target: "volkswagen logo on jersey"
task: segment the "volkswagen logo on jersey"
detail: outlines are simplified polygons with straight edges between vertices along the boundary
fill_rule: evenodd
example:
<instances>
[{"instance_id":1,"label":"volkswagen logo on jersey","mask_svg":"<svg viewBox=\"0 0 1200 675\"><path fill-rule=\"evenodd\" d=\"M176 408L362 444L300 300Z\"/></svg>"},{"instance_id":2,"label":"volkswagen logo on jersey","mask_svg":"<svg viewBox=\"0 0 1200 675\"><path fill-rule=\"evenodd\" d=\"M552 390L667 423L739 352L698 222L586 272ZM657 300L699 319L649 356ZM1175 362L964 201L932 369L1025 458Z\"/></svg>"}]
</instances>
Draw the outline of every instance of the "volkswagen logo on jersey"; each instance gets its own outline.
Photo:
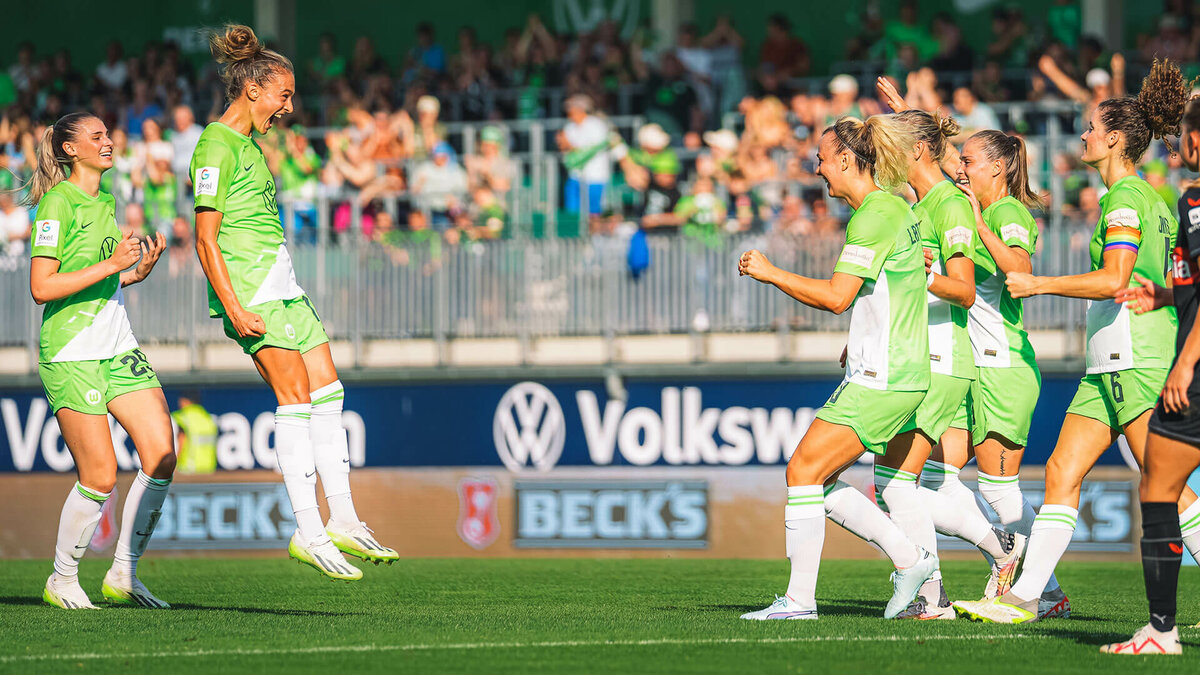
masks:
<instances>
[{"instance_id":1,"label":"volkswagen logo on jersey","mask_svg":"<svg viewBox=\"0 0 1200 675\"><path fill-rule=\"evenodd\" d=\"M110 237L106 237L101 245L101 254L103 259L107 259L111 257L117 244L117 239Z\"/></svg>"},{"instance_id":2,"label":"volkswagen logo on jersey","mask_svg":"<svg viewBox=\"0 0 1200 675\"><path fill-rule=\"evenodd\" d=\"M494 442L500 459L510 471L519 472L530 466L539 471L548 471L556 465L562 453L565 440L565 423L563 411L556 397L544 386L535 382L521 382L512 387L501 397L495 413L493 427Z\"/></svg>"}]
</instances>

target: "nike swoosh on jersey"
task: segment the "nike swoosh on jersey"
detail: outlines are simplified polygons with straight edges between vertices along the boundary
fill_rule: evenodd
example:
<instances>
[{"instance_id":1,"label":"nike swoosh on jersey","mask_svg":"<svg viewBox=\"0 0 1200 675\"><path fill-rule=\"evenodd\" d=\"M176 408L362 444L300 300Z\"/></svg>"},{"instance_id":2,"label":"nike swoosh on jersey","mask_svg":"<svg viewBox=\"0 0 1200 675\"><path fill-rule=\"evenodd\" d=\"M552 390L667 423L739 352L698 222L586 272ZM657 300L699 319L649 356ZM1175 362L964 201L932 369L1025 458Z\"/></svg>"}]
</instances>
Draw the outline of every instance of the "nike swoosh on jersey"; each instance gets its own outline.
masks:
<instances>
[{"instance_id":1,"label":"nike swoosh on jersey","mask_svg":"<svg viewBox=\"0 0 1200 675\"><path fill-rule=\"evenodd\" d=\"M252 164L244 167L243 167L245 171L249 172L250 171L252 170L254 165Z\"/></svg>"},{"instance_id":2,"label":"nike swoosh on jersey","mask_svg":"<svg viewBox=\"0 0 1200 675\"><path fill-rule=\"evenodd\" d=\"M86 229L91 226L95 222L90 222L88 223L80 226L80 230Z\"/></svg>"}]
</instances>

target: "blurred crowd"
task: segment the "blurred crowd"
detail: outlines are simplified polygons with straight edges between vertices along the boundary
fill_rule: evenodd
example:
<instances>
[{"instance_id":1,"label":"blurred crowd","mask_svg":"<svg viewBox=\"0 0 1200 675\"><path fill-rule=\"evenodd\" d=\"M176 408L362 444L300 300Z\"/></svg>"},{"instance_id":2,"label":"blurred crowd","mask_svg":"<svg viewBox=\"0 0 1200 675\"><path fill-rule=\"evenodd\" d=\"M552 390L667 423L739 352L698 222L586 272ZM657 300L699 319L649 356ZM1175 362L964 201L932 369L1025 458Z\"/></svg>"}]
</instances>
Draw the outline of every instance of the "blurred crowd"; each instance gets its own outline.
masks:
<instances>
[{"instance_id":1,"label":"blurred crowd","mask_svg":"<svg viewBox=\"0 0 1200 675\"><path fill-rule=\"evenodd\" d=\"M1036 20L1009 6L993 10L990 42L968 45L954 15L943 12L922 23L916 1L908 0L887 20L870 4L832 77L814 74L810 51L786 15L768 17L765 39L752 59L732 19L721 16L710 26L683 23L673 44L661 45L648 30L604 21L576 36L555 32L534 13L495 45L480 41L471 26L459 29L448 47L432 24L419 25L400 63L390 63L362 36L346 52L332 35L321 36L317 56L296 66L301 89L295 116L259 141L277 180L285 227L296 241L343 240L357 231L404 263L416 248L433 251L467 242L510 237L533 228L512 218L519 192L558 206L557 221L578 224L558 231L606 237L630 232L677 233L711 245L730 233L836 236L848 215L825 199L822 183L814 177L816 139L837 117L887 112L872 86L875 74L889 74L912 105L955 115L966 134L993 127L1039 139L1047 121L1003 115L996 105L1016 101L1075 101L1088 110L1103 98L1126 92L1127 72L1136 76L1155 55L1194 65L1200 55L1200 19L1192 2L1169 0L1155 28L1121 54L1082 32L1079 0L1054 0ZM19 44L0 70L0 249L10 257L23 255L31 219L18 190L30 173L35 141L48 121L82 107L104 118L116 146L104 187L118 200L118 218L126 228L167 233L175 260L191 256L189 159L204 122L219 116L222 95L212 66L194 68L172 43L150 44L133 56L116 40L90 74L75 68L67 51L41 55L33 43ZM1064 217L1081 226L1094 223L1100 194L1070 145L1051 154L1030 143L1031 171L1041 191L1057 190ZM556 194L547 198L533 182L530 147L515 142L513 120L555 121L545 149L558 155ZM1164 156L1146 163L1147 177L1168 196L1177 160ZM1060 119L1067 138L1080 131L1082 116L1075 112ZM621 126L612 121L630 110L645 120L641 126ZM473 121L470 143L461 129L461 121Z\"/></svg>"}]
</instances>

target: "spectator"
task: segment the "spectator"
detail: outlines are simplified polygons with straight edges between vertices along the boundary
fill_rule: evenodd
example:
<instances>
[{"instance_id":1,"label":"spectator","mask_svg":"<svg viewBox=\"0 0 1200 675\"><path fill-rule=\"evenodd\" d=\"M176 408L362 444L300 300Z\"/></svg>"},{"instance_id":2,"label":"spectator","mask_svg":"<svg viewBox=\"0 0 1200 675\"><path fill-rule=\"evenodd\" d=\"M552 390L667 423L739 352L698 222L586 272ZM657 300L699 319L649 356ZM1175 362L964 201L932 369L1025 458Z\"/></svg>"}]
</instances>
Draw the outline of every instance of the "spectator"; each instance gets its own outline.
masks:
<instances>
[{"instance_id":1,"label":"spectator","mask_svg":"<svg viewBox=\"0 0 1200 675\"><path fill-rule=\"evenodd\" d=\"M487 126L480 131L479 154L466 156L464 162L471 188L475 189L482 186L488 187L503 201L511 187L516 174L516 167L513 161L506 156L503 150L504 134L498 126Z\"/></svg>"},{"instance_id":2,"label":"spectator","mask_svg":"<svg viewBox=\"0 0 1200 675\"><path fill-rule=\"evenodd\" d=\"M438 122L440 111L440 104L437 98L429 95L419 97L416 105L417 117L417 123L412 130L411 145L407 149L407 154L417 160L423 160L429 156L433 148L441 142L446 136L445 126Z\"/></svg>"},{"instance_id":3,"label":"spectator","mask_svg":"<svg viewBox=\"0 0 1200 675\"><path fill-rule=\"evenodd\" d=\"M684 217L675 211L682 196L678 186L677 174L666 170L665 166L660 165L651 173L649 185L643 195L643 199L639 214L639 221L642 227L648 230L664 230L674 232L684 223Z\"/></svg>"},{"instance_id":4,"label":"spectator","mask_svg":"<svg viewBox=\"0 0 1200 675\"><path fill-rule=\"evenodd\" d=\"M178 176L184 176L189 178L188 182L190 185L189 163L203 129L200 125L195 122L195 117L191 107L184 105L178 105L172 110L173 126L169 139L172 149L171 169Z\"/></svg>"},{"instance_id":5,"label":"spectator","mask_svg":"<svg viewBox=\"0 0 1200 675\"><path fill-rule=\"evenodd\" d=\"M776 221L774 230L777 234L792 236L799 236L811 234L814 228L812 220L805 203L798 194L790 191L784 196L780 213Z\"/></svg>"},{"instance_id":6,"label":"spectator","mask_svg":"<svg viewBox=\"0 0 1200 675\"><path fill-rule=\"evenodd\" d=\"M17 61L9 67L8 74L18 92L24 94L32 91L37 81L37 66L34 62L34 45L27 41L17 44Z\"/></svg>"},{"instance_id":7,"label":"spectator","mask_svg":"<svg viewBox=\"0 0 1200 675\"><path fill-rule=\"evenodd\" d=\"M979 101L972 90L967 87L959 87L954 90L953 99L954 116L961 129L959 138L965 138L981 130L1000 129L1000 121L995 113L988 104Z\"/></svg>"},{"instance_id":8,"label":"spectator","mask_svg":"<svg viewBox=\"0 0 1200 675\"><path fill-rule=\"evenodd\" d=\"M899 11L896 19L885 22L884 31L886 58L890 60L894 59L904 45L910 45L915 51L916 57L922 61L930 59L939 52L940 46L923 24L918 21L916 0L903 0L899 5Z\"/></svg>"},{"instance_id":9,"label":"spectator","mask_svg":"<svg viewBox=\"0 0 1200 675\"><path fill-rule=\"evenodd\" d=\"M1197 46L1194 39L1190 39L1183 29L1185 24L1177 15L1167 13L1160 17L1158 25L1158 33L1146 41L1141 51L1143 61L1150 64L1155 58L1162 59L1169 59L1177 63L1184 63L1195 60L1197 53Z\"/></svg>"},{"instance_id":10,"label":"spectator","mask_svg":"<svg viewBox=\"0 0 1200 675\"><path fill-rule=\"evenodd\" d=\"M433 147L432 160L423 162L416 170L412 183L412 191L416 198L419 208L431 214L433 227L443 230L451 224L462 205L467 191L467 173L455 162L454 151L448 143L442 142Z\"/></svg>"},{"instance_id":11,"label":"spectator","mask_svg":"<svg viewBox=\"0 0 1200 675\"><path fill-rule=\"evenodd\" d=\"M992 21L993 37L986 51L987 57L998 61L1005 66L1016 67L1026 67L1029 63L1028 27L1022 11L1018 8L1005 8L994 9Z\"/></svg>"},{"instance_id":12,"label":"spectator","mask_svg":"<svg viewBox=\"0 0 1200 675\"><path fill-rule=\"evenodd\" d=\"M179 450L178 471L185 475L210 474L217 469L217 447L218 427L212 415L200 405L200 397L198 393L190 393L179 396L179 409L171 413L171 417L177 427L176 446Z\"/></svg>"},{"instance_id":13,"label":"spectator","mask_svg":"<svg viewBox=\"0 0 1200 675\"><path fill-rule=\"evenodd\" d=\"M186 271L194 270L194 258L195 254L192 237L192 227L186 218L177 215L172 223L169 241L169 248L168 252L171 276L178 276Z\"/></svg>"},{"instance_id":14,"label":"spectator","mask_svg":"<svg viewBox=\"0 0 1200 675\"><path fill-rule=\"evenodd\" d=\"M150 225L154 231L166 231L176 214L177 182L172 170L173 154L173 146L162 138L161 128L154 119L147 119L143 121L140 164L141 168L141 187ZM139 173L135 170L134 179L136 185L139 179Z\"/></svg>"},{"instance_id":15,"label":"spectator","mask_svg":"<svg viewBox=\"0 0 1200 675\"><path fill-rule=\"evenodd\" d=\"M708 178L699 178L693 182L690 193L679 200L674 212L683 223L682 233L709 247L719 246L723 238L722 229L726 220L726 207L714 193L714 182Z\"/></svg>"},{"instance_id":16,"label":"spectator","mask_svg":"<svg viewBox=\"0 0 1200 675\"><path fill-rule=\"evenodd\" d=\"M291 228L297 241L311 244L317 241L317 195L319 184L320 159L311 146L303 126L295 125L285 130L283 152L274 152L272 172L280 176L285 213L290 211L293 217Z\"/></svg>"},{"instance_id":17,"label":"spectator","mask_svg":"<svg viewBox=\"0 0 1200 675\"><path fill-rule=\"evenodd\" d=\"M463 224L463 228L469 231L471 240L509 238L511 234L508 229L508 218L504 207L491 189L485 186L478 186L472 190L472 204L468 211L466 220Z\"/></svg>"},{"instance_id":18,"label":"spectator","mask_svg":"<svg viewBox=\"0 0 1200 675\"><path fill-rule=\"evenodd\" d=\"M673 53L668 52L661 56L658 69L652 74L642 65L639 77L646 81L647 100L646 111L647 119L660 124L671 136L681 136L687 131L698 132L703 129L704 119L695 89L687 80L683 65Z\"/></svg>"},{"instance_id":19,"label":"spectator","mask_svg":"<svg viewBox=\"0 0 1200 675\"><path fill-rule=\"evenodd\" d=\"M141 203L132 202L126 205L124 212L124 220L120 227L123 235L128 234L135 236L140 236L151 234L150 230L147 226L144 209Z\"/></svg>"},{"instance_id":20,"label":"spectator","mask_svg":"<svg viewBox=\"0 0 1200 675\"><path fill-rule=\"evenodd\" d=\"M736 30L731 15L722 14L717 17L713 30L701 40L701 45L708 49L711 57L712 82L718 93L717 112L720 113L734 109L746 90L746 84L743 70L742 53L745 43L743 36Z\"/></svg>"},{"instance_id":21,"label":"spectator","mask_svg":"<svg viewBox=\"0 0 1200 675\"><path fill-rule=\"evenodd\" d=\"M150 98L150 86L148 80L136 78L133 82L133 94L131 103L127 106L124 112L126 132L135 137L142 135L145 121L160 117L163 113L161 106Z\"/></svg>"},{"instance_id":22,"label":"spectator","mask_svg":"<svg viewBox=\"0 0 1200 675\"><path fill-rule=\"evenodd\" d=\"M734 171L730 176L728 201L726 211L729 216L729 221L726 226L727 231L761 233L765 230L765 223L773 217L773 213L765 201L751 185L744 174L740 171Z\"/></svg>"},{"instance_id":23,"label":"spectator","mask_svg":"<svg viewBox=\"0 0 1200 675\"><path fill-rule=\"evenodd\" d=\"M767 18L766 38L760 48L759 59L760 64L770 64L775 72L784 78L801 77L809 75L810 59L808 48L805 44L791 33L792 27L790 20L783 13L774 13Z\"/></svg>"},{"instance_id":24,"label":"spectator","mask_svg":"<svg viewBox=\"0 0 1200 675\"><path fill-rule=\"evenodd\" d=\"M1074 49L1079 40L1082 21L1081 10L1076 0L1055 0L1054 5L1047 10L1047 24L1049 29L1050 37L1062 43L1069 48Z\"/></svg>"},{"instance_id":25,"label":"spectator","mask_svg":"<svg viewBox=\"0 0 1200 675\"><path fill-rule=\"evenodd\" d=\"M858 100L859 88L858 81L852 76L845 74L839 74L831 79L828 86L830 96L822 129L832 125L840 118L848 115L864 119L863 109Z\"/></svg>"},{"instance_id":26,"label":"spectator","mask_svg":"<svg viewBox=\"0 0 1200 675\"><path fill-rule=\"evenodd\" d=\"M670 147L670 136L657 124L652 123L642 126L637 133L637 148L630 151L619 160L627 183L636 190L643 191L649 187L652 175L659 173L679 174L681 169L678 157Z\"/></svg>"},{"instance_id":27,"label":"spectator","mask_svg":"<svg viewBox=\"0 0 1200 675\"><path fill-rule=\"evenodd\" d=\"M446 55L442 46L435 41L435 32L431 23L423 22L416 27L416 35L417 43L409 52L405 79L410 81L419 77L432 77L445 73L447 64Z\"/></svg>"},{"instance_id":28,"label":"spectator","mask_svg":"<svg viewBox=\"0 0 1200 675\"><path fill-rule=\"evenodd\" d=\"M1142 168L1145 179L1168 205L1176 204L1179 199L1179 195L1175 188L1168 179L1168 166L1166 161L1157 158L1146 162Z\"/></svg>"},{"instance_id":29,"label":"spectator","mask_svg":"<svg viewBox=\"0 0 1200 675\"><path fill-rule=\"evenodd\" d=\"M389 67L382 57L377 54L373 41L369 37L361 36L356 41L348 71L351 79L356 82L364 83L368 80L377 76L382 76L386 77L389 73Z\"/></svg>"},{"instance_id":30,"label":"spectator","mask_svg":"<svg viewBox=\"0 0 1200 675\"><path fill-rule=\"evenodd\" d=\"M938 45L937 52L929 62L934 71L967 71L972 70L975 57L975 53L964 41L962 31L949 12L940 12L933 18L932 27L932 34Z\"/></svg>"},{"instance_id":31,"label":"spectator","mask_svg":"<svg viewBox=\"0 0 1200 675\"><path fill-rule=\"evenodd\" d=\"M106 60L97 66L95 72L96 81L110 92L117 92L124 89L128 79L128 68L124 59L123 46L119 40L113 40L106 46Z\"/></svg>"},{"instance_id":32,"label":"spectator","mask_svg":"<svg viewBox=\"0 0 1200 675\"><path fill-rule=\"evenodd\" d=\"M565 186L564 205L567 212L580 214L582 199L581 191L586 190L586 202L589 214L596 215L602 213L605 189L611 178L611 161L608 150L609 144L609 129L606 123L592 114L592 101L587 96L578 95L568 98L564 105L568 121L557 137L558 149L565 154L563 161L568 170L568 179Z\"/></svg>"},{"instance_id":33,"label":"spectator","mask_svg":"<svg viewBox=\"0 0 1200 675\"><path fill-rule=\"evenodd\" d=\"M333 81L346 75L347 67L345 59L337 53L337 46L336 39L332 33L326 32L320 35L318 45L318 54L309 63L309 74L322 91L329 89Z\"/></svg>"},{"instance_id":34,"label":"spectator","mask_svg":"<svg viewBox=\"0 0 1200 675\"><path fill-rule=\"evenodd\" d=\"M9 190L0 191L0 253L11 259L18 259L24 256L26 244L31 235L31 223L28 210L18 203L13 192Z\"/></svg>"},{"instance_id":35,"label":"spectator","mask_svg":"<svg viewBox=\"0 0 1200 675\"><path fill-rule=\"evenodd\" d=\"M1085 105L1084 119L1090 119L1091 111L1106 98L1124 96L1125 92L1125 61L1121 54L1115 53L1111 58L1112 75L1100 68L1094 68L1088 72L1085 78L1086 88L1080 85L1062 70L1058 62L1048 54L1042 56L1038 62L1038 68L1065 96Z\"/></svg>"}]
</instances>

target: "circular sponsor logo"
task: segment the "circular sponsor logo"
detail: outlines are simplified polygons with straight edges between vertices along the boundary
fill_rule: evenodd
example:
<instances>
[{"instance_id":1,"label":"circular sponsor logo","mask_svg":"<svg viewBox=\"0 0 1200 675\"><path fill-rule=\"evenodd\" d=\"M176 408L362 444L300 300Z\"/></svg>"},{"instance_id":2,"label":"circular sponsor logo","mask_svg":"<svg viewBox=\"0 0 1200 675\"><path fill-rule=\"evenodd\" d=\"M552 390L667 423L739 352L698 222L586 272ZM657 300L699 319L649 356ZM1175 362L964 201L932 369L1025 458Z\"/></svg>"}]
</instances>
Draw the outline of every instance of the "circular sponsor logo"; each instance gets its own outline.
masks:
<instances>
[{"instance_id":1,"label":"circular sponsor logo","mask_svg":"<svg viewBox=\"0 0 1200 675\"><path fill-rule=\"evenodd\" d=\"M531 467L539 471L547 471L554 467L561 456L565 441L565 424L563 411L557 399L549 389L537 382L523 382L515 385L502 396L495 411L493 428L494 442L500 459L510 471L516 472Z\"/></svg>"},{"instance_id":2,"label":"circular sponsor logo","mask_svg":"<svg viewBox=\"0 0 1200 675\"><path fill-rule=\"evenodd\" d=\"M51 230L51 226L49 222L48 221L43 223L41 227L41 231L47 233Z\"/></svg>"},{"instance_id":3,"label":"circular sponsor logo","mask_svg":"<svg viewBox=\"0 0 1200 675\"><path fill-rule=\"evenodd\" d=\"M294 340L296 337L296 333L292 324L285 324L285 332L288 338Z\"/></svg>"},{"instance_id":4,"label":"circular sponsor logo","mask_svg":"<svg viewBox=\"0 0 1200 675\"><path fill-rule=\"evenodd\" d=\"M91 405L96 405L100 403L101 399L101 395L99 391L95 389L90 389L92 390L87 391L85 395L87 403Z\"/></svg>"},{"instance_id":5,"label":"circular sponsor logo","mask_svg":"<svg viewBox=\"0 0 1200 675\"><path fill-rule=\"evenodd\" d=\"M205 180L209 179L210 172L208 168L202 168L200 172L200 179Z\"/></svg>"}]
</instances>

